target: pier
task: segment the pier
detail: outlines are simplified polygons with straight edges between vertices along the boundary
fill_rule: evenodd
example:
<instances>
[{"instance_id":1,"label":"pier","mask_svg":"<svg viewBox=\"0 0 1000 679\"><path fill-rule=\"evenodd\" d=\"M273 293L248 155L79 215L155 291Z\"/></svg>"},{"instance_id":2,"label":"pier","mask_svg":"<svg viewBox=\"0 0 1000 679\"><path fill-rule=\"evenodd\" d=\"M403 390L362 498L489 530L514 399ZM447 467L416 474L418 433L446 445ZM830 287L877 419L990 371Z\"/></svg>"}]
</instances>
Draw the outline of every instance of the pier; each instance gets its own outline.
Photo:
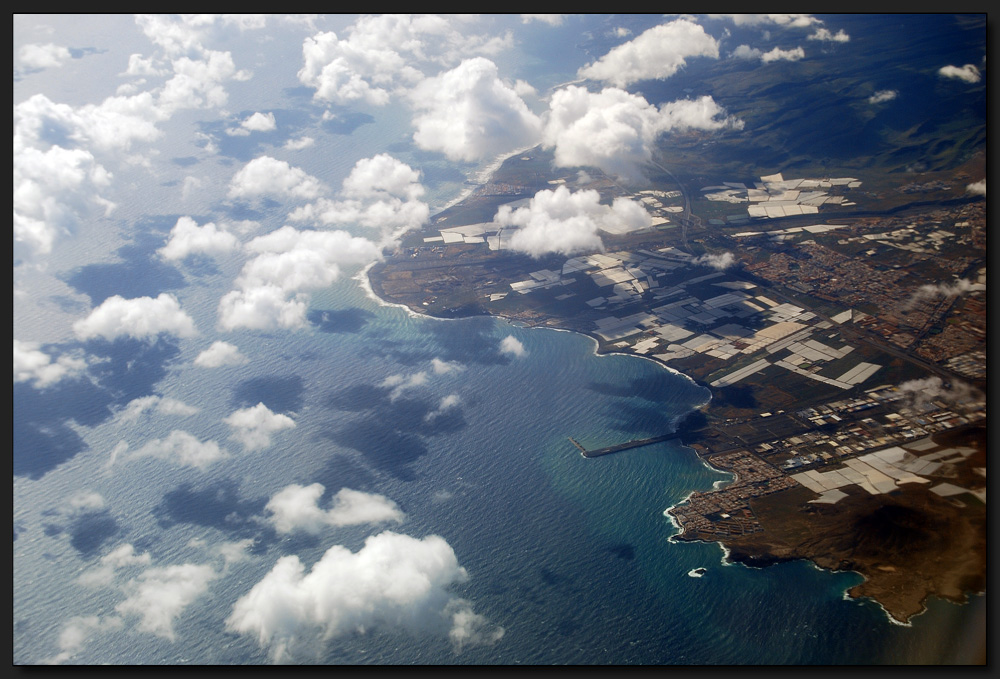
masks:
<instances>
[{"instance_id":1,"label":"pier","mask_svg":"<svg viewBox=\"0 0 1000 679\"><path fill-rule=\"evenodd\" d=\"M669 434L643 439L634 440L623 443L592 450L588 450L576 440L571 437L569 439L581 452L583 456L589 458L596 457L620 451L644 446L680 437L680 432L674 432Z\"/></svg>"}]
</instances>

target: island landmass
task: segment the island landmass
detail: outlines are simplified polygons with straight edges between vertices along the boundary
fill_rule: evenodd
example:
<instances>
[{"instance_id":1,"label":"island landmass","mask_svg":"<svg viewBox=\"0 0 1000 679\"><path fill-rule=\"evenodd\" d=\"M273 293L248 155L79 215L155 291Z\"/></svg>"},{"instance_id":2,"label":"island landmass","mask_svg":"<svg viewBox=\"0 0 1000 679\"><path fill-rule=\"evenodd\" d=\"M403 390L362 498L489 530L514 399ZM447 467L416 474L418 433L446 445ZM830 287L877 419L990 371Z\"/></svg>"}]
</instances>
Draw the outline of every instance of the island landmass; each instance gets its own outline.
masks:
<instances>
[{"instance_id":1,"label":"island landmass","mask_svg":"<svg viewBox=\"0 0 1000 679\"><path fill-rule=\"evenodd\" d=\"M640 355L686 375L711 391L711 399L670 431L589 450L566 433L584 457L593 457L677 437L714 468L733 473L735 481L709 492L697 492L665 512L680 530L673 540L719 541L731 560L754 566L804 558L824 569L858 571L865 579L847 594L876 600L896 622L906 624L932 595L957 602L985 590L986 539L985 484L985 198L964 193L962 183L985 171L982 153L943 171L887 178L862 172L722 177L667 170L663 159L655 163L647 187L634 191L596 168L561 172L542 146L506 159L488 182L405 238L367 273L377 297L439 319L492 314L530 326L571 330L594 338L598 352ZM649 225L620 233L601 232L603 251L533 256L509 248L510 232L493 220L501 206L524 207L536 193L562 186L599 192L603 204L622 197L641 202L652 216ZM684 168L703 140L694 135L673 161Z\"/></svg>"}]
</instances>

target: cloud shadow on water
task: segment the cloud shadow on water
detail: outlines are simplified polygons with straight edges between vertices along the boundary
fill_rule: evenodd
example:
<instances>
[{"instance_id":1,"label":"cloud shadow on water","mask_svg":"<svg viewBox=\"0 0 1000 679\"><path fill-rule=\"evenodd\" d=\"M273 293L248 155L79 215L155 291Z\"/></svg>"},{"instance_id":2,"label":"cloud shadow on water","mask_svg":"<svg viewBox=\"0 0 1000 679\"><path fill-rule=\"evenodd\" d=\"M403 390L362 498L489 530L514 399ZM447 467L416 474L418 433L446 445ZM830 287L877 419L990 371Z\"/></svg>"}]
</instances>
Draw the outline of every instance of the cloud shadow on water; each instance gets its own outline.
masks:
<instances>
[{"instance_id":1,"label":"cloud shadow on water","mask_svg":"<svg viewBox=\"0 0 1000 679\"><path fill-rule=\"evenodd\" d=\"M368 417L348 424L339 430L324 432L323 436L339 445L357 450L370 465L403 481L413 481L416 477L410 466L428 452L428 448L417 436L401 432L385 425L385 421L377 417Z\"/></svg>"},{"instance_id":2,"label":"cloud shadow on water","mask_svg":"<svg viewBox=\"0 0 1000 679\"><path fill-rule=\"evenodd\" d=\"M197 488L187 482L164 494L160 504L151 511L161 527L166 528L176 524L187 524L213 528L232 534L237 539L254 539L260 549L276 540L276 534L272 528L259 520L264 516L264 508L268 501L266 497L245 500L241 499L235 480L225 479Z\"/></svg>"},{"instance_id":3,"label":"cloud shadow on water","mask_svg":"<svg viewBox=\"0 0 1000 679\"><path fill-rule=\"evenodd\" d=\"M133 245L124 246L117 251L122 262L93 264L77 268L64 281L78 291L90 297L93 305L97 306L110 297L118 295L126 299L142 297L156 297L161 293L182 288L187 285L183 275L178 269L165 263L151 252L164 242L160 237L148 247Z\"/></svg>"},{"instance_id":4,"label":"cloud shadow on water","mask_svg":"<svg viewBox=\"0 0 1000 679\"><path fill-rule=\"evenodd\" d=\"M112 414L114 406L122 406L135 398L150 395L154 387L166 374L166 366L180 354L177 344L162 338L152 344L131 339L95 340L70 346L84 347L87 353L99 359L91 363L89 373L93 381L84 377L62 381L45 389L38 389L26 382L16 383L13 390L13 475L37 479L87 448L86 443L68 423L91 427L106 421ZM55 347L55 353L61 353L66 347ZM51 353L54 345L42 348Z\"/></svg>"},{"instance_id":5,"label":"cloud shadow on water","mask_svg":"<svg viewBox=\"0 0 1000 679\"><path fill-rule=\"evenodd\" d=\"M76 517L69 528L70 536L70 543L83 557L89 557L96 553L105 543L120 532L120 527L108 510L97 512L89 512Z\"/></svg>"},{"instance_id":6,"label":"cloud shadow on water","mask_svg":"<svg viewBox=\"0 0 1000 679\"><path fill-rule=\"evenodd\" d=\"M323 310L315 309L308 311L307 320L323 333L356 333L362 330L374 316L372 312L359 308L353 307L345 309L333 310Z\"/></svg>"},{"instance_id":7,"label":"cloud shadow on water","mask_svg":"<svg viewBox=\"0 0 1000 679\"><path fill-rule=\"evenodd\" d=\"M441 348L440 357L445 360L488 365L503 365L511 363L511 357L499 352L499 340L494 336L495 320L487 317L471 317L452 322L438 322L428 324L429 330Z\"/></svg>"},{"instance_id":8,"label":"cloud shadow on water","mask_svg":"<svg viewBox=\"0 0 1000 679\"><path fill-rule=\"evenodd\" d=\"M262 403L273 412L286 414L297 412L302 409L304 388L302 378L296 374L283 377L275 376L252 378L239 383L234 389L232 403L239 408L252 407Z\"/></svg>"}]
</instances>

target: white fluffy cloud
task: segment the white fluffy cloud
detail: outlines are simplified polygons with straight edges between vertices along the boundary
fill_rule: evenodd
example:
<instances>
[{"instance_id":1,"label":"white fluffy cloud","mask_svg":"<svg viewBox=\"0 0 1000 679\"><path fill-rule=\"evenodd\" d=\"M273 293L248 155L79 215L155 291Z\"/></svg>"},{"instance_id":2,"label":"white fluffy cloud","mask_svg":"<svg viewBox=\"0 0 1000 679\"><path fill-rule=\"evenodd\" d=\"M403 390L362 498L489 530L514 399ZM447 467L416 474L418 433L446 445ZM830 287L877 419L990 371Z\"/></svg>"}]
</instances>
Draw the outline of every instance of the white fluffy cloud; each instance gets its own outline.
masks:
<instances>
[{"instance_id":1,"label":"white fluffy cloud","mask_svg":"<svg viewBox=\"0 0 1000 679\"><path fill-rule=\"evenodd\" d=\"M451 160L472 161L494 156L536 143L540 137L541 121L531 112L517 93L499 78L496 65L488 59L478 57L464 61L454 69L423 81L412 92L411 99L416 110L414 140L421 149L443 152Z\"/></svg>"},{"instance_id":2,"label":"white fluffy cloud","mask_svg":"<svg viewBox=\"0 0 1000 679\"><path fill-rule=\"evenodd\" d=\"M523 357L527 354L527 351L519 340L511 335L509 335L502 340L500 346L501 353L510 354L518 358Z\"/></svg>"},{"instance_id":3,"label":"white fluffy cloud","mask_svg":"<svg viewBox=\"0 0 1000 679\"><path fill-rule=\"evenodd\" d=\"M257 255L245 264L237 282L238 289L226 294L219 303L219 325L226 330L241 327L260 329L279 327L292 328L304 327L308 296L303 292L327 287L340 276L340 266L366 264L381 257L380 248L370 240L353 236L344 231L329 231L297 230L288 225L271 233L254 239L247 244L246 250Z\"/></svg>"},{"instance_id":4,"label":"white fluffy cloud","mask_svg":"<svg viewBox=\"0 0 1000 679\"><path fill-rule=\"evenodd\" d=\"M366 493L343 487L333 498L331 507L325 510L320 508L319 501L325 489L322 484L315 483L308 486L294 484L287 486L272 497L265 508L270 514L268 519L279 533L291 533L300 530L314 534L318 534L328 527L403 521L405 516L396 503L382 495Z\"/></svg>"},{"instance_id":5,"label":"white fluffy cloud","mask_svg":"<svg viewBox=\"0 0 1000 679\"><path fill-rule=\"evenodd\" d=\"M895 99L898 95L898 91L889 89L890 90L880 90L873 93L868 99L868 103L873 105L883 103Z\"/></svg>"},{"instance_id":6,"label":"white fluffy cloud","mask_svg":"<svg viewBox=\"0 0 1000 679\"><path fill-rule=\"evenodd\" d=\"M580 69L579 76L609 83L622 88L639 80L668 78L685 65L688 58L701 56L719 58L718 42L704 31L701 26L687 19L677 19L667 23L653 27L632 40L616 47L597 61Z\"/></svg>"},{"instance_id":7,"label":"white fluffy cloud","mask_svg":"<svg viewBox=\"0 0 1000 679\"><path fill-rule=\"evenodd\" d=\"M264 403L259 403L255 406L238 410L223 420L227 424L232 428L234 437L242 443L247 450L257 450L270 446L272 433L296 427L294 420L286 415L272 412Z\"/></svg>"},{"instance_id":8,"label":"white fluffy cloud","mask_svg":"<svg viewBox=\"0 0 1000 679\"><path fill-rule=\"evenodd\" d=\"M483 630L487 623L461 616L454 618L456 604L448 591L449 586L467 581L468 573L459 564L453 550L443 538L433 535L420 539L387 531L368 538L357 553L339 545L332 546L309 571L296 555L281 557L271 571L235 604L227 623L228 630L254 636L262 647L269 647L276 660L294 656L296 648L320 637L325 640L380 627L401 628L417 633L454 634L453 640L467 641L470 623L481 643L492 643L503 633L498 630Z\"/></svg>"},{"instance_id":9,"label":"white fluffy cloud","mask_svg":"<svg viewBox=\"0 0 1000 679\"><path fill-rule=\"evenodd\" d=\"M986 196L986 178L978 181L967 185L966 192L970 193L974 195L979 195Z\"/></svg>"},{"instance_id":10,"label":"white fluffy cloud","mask_svg":"<svg viewBox=\"0 0 1000 679\"><path fill-rule=\"evenodd\" d=\"M376 106L386 105L397 92L406 91L423 79L425 70L449 66L470 55L492 55L514 44L510 32L497 35L487 27L484 33L476 33L474 24L491 19L459 15L452 16L383 14L362 17L345 32L346 38L331 32L321 33L306 39L303 45L303 66L297 75L303 84L316 89L314 98L342 105L360 102Z\"/></svg>"},{"instance_id":11,"label":"white fluffy cloud","mask_svg":"<svg viewBox=\"0 0 1000 679\"><path fill-rule=\"evenodd\" d=\"M607 88L598 93L591 93L579 86L570 86L556 92L551 98L549 114L544 129L544 144L555 148L555 163L562 167L595 166L627 178L641 177L641 165L650 160L654 141L661 134L674 130L696 129L715 130L727 128L742 129L744 122L730 116L707 95L693 100L680 100L663 104L658 108L651 105L642 97L617 88Z\"/></svg>"},{"instance_id":12,"label":"white fluffy cloud","mask_svg":"<svg viewBox=\"0 0 1000 679\"><path fill-rule=\"evenodd\" d=\"M798 28L821 24L822 21L808 14L746 14L709 14L710 18L729 19L737 26L773 25L785 27L794 27Z\"/></svg>"},{"instance_id":13,"label":"white fluffy cloud","mask_svg":"<svg viewBox=\"0 0 1000 679\"><path fill-rule=\"evenodd\" d=\"M611 206L601 205L598 191L588 190L572 193L562 184L554 190L543 190L536 193L527 206L515 209L505 205L500 207L494 219L498 225L519 227L507 241L509 249L527 253L535 257L554 252L570 255L585 251L603 250L603 243L597 231L602 229L614 233L628 231L649 226L651 222L650 216L641 205L624 198L616 198Z\"/></svg>"},{"instance_id":14,"label":"white fluffy cloud","mask_svg":"<svg viewBox=\"0 0 1000 679\"><path fill-rule=\"evenodd\" d=\"M199 353L194 362L198 366L209 368L213 368L231 365L240 365L248 361L247 357L241 353L238 347L227 342L219 340L214 342L209 348Z\"/></svg>"},{"instance_id":15,"label":"white fluffy cloud","mask_svg":"<svg viewBox=\"0 0 1000 679\"><path fill-rule=\"evenodd\" d=\"M166 438L150 440L129 457L135 458L148 456L166 460L184 466L190 466L203 469L220 460L229 457L228 452L212 440L203 442L188 432L181 430L173 430ZM125 451L120 447L113 453L116 457Z\"/></svg>"},{"instance_id":16,"label":"white fluffy cloud","mask_svg":"<svg viewBox=\"0 0 1000 679\"><path fill-rule=\"evenodd\" d=\"M431 362L432 364L432 368L435 374L443 374L460 371L464 369L464 367L460 362L454 361L449 361L437 358L433 358Z\"/></svg>"},{"instance_id":17,"label":"white fluffy cloud","mask_svg":"<svg viewBox=\"0 0 1000 679\"><path fill-rule=\"evenodd\" d=\"M101 587L113 584L117 570L131 566L149 566L151 559L149 553L136 554L133 545L126 543L116 548L101 558L98 565L82 573L78 578L79 583L87 587Z\"/></svg>"},{"instance_id":18,"label":"white fluffy cloud","mask_svg":"<svg viewBox=\"0 0 1000 679\"><path fill-rule=\"evenodd\" d=\"M59 644L60 652L55 656L44 661L47 664L61 664L71 659L82 649L84 645L94 634L118 628L121 626L121 618L111 617L103 619L98 616L74 616L66 621L59 637Z\"/></svg>"},{"instance_id":19,"label":"white fluffy cloud","mask_svg":"<svg viewBox=\"0 0 1000 679\"><path fill-rule=\"evenodd\" d=\"M87 363L83 358L63 355L54 360L47 354L39 349L39 344L32 342L24 342L13 339L13 383L31 381L34 386L41 389L52 385L64 379L72 379L82 374L87 369Z\"/></svg>"},{"instance_id":20,"label":"white fluffy cloud","mask_svg":"<svg viewBox=\"0 0 1000 679\"><path fill-rule=\"evenodd\" d=\"M786 50L776 47L771 50L760 55L760 58L763 63L769 63L782 60L791 61L796 61L805 57L805 53L802 47L797 47L790 50Z\"/></svg>"},{"instance_id":21,"label":"white fluffy cloud","mask_svg":"<svg viewBox=\"0 0 1000 679\"><path fill-rule=\"evenodd\" d=\"M390 155L383 153L373 157L359 160L343 183L338 200L322 199L297 209L290 216L291 221L309 221L328 225L341 224L357 224L376 230L384 237L398 237L400 233L419 227L429 219L429 207L419 199L424 194L424 188L420 181L420 173Z\"/></svg>"},{"instance_id":22,"label":"white fluffy cloud","mask_svg":"<svg viewBox=\"0 0 1000 679\"><path fill-rule=\"evenodd\" d=\"M100 337L110 340L123 336L127 336L139 339L151 339L162 333L173 334L182 337L190 337L197 334L193 321L188 315L181 310L178 300L172 294L162 293L156 298L145 297L126 299L116 295L107 299L84 319L78 321L73 324L74 333L82 340Z\"/></svg>"},{"instance_id":23,"label":"white fluffy cloud","mask_svg":"<svg viewBox=\"0 0 1000 679\"><path fill-rule=\"evenodd\" d=\"M249 131L271 131L276 129L276 122L274 114L270 112L266 113L255 112L241 123L241 127Z\"/></svg>"},{"instance_id":24,"label":"white fluffy cloud","mask_svg":"<svg viewBox=\"0 0 1000 679\"><path fill-rule=\"evenodd\" d=\"M171 261L182 260L192 254L204 254L212 256L226 253L239 248L240 242L234 235L210 222L200 227L191 217L181 216L171 230L167 244L157 252L164 258Z\"/></svg>"},{"instance_id":25,"label":"white fluffy cloud","mask_svg":"<svg viewBox=\"0 0 1000 679\"><path fill-rule=\"evenodd\" d=\"M302 137L298 139L290 139L285 143L284 148L287 150L300 150L311 147L315 144L315 140L311 137Z\"/></svg>"},{"instance_id":26,"label":"white fluffy cloud","mask_svg":"<svg viewBox=\"0 0 1000 679\"><path fill-rule=\"evenodd\" d=\"M71 54L67 48L50 43L45 44L28 44L23 46L19 53L19 61L24 67L35 69L41 69L61 66L64 62L71 58Z\"/></svg>"},{"instance_id":27,"label":"white fluffy cloud","mask_svg":"<svg viewBox=\"0 0 1000 679\"><path fill-rule=\"evenodd\" d=\"M183 564L158 568L150 568L125 586L129 597L117 605L115 610L122 615L135 614L141 616L139 629L173 641L175 637L173 625L187 607L205 593L210 582L217 577L217 573L208 565Z\"/></svg>"},{"instance_id":28,"label":"white fluffy cloud","mask_svg":"<svg viewBox=\"0 0 1000 679\"><path fill-rule=\"evenodd\" d=\"M427 413L424 417L425 421L430 422L449 411L458 406L461 401L460 397L456 394L450 394L441 398L436 409Z\"/></svg>"},{"instance_id":29,"label":"white fluffy cloud","mask_svg":"<svg viewBox=\"0 0 1000 679\"><path fill-rule=\"evenodd\" d=\"M255 198L259 197L290 198L310 200L319 196L323 189L320 181L299 168L291 166L286 162L265 155L252 160L234 175L231 181L228 194L230 198Z\"/></svg>"},{"instance_id":30,"label":"white fluffy cloud","mask_svg":"<svg viewBox=\"0 0 1000 679\"><path fill-rule=\"evenodd\" d=\"M706 266L719 270L727 269L733 266L737 261L736 257L730 252L724 252L722 253L716 253L712 254L708 253L702 255L691 260L691 264L698 264Z\"/></svg>"},{"instance_id":31,"label":"white fluffy cloud","mask_svg":"<svg viewBox=\"0 0 1000 679\"><path fill-rule=\"evenodd\" d=\"M814 33L807 36L807 39L820 41L847 42L850 40L850 36L842 29L836 33L832 33L829 29L822 27L817 29Z\"/></svg>"},{"instance_id":32,"label":"white fluffy cloud","mask_svg":"<svg viewBox=\"0 0 1000 679\"><path fill-rule=\"evenodd\" d=\"M978 83L981 79L981 73L975 65L971 64L967 64L961 67L950 65L940 68L938 72L942 77L955 78L971 84Z\"/></svg>"},{"instance_id":33,"label":"white fluffy cloud","mask_svg":"<svg viewBox=\"0 0 1000 679\"><path fill-rule=\"evenodd\" d=\"M523 23L527 24L533 21L537 21L554 26L560 25L565 17L565 14L520 14Z\"/></svg>"},{"instance_id":34,"label":"white fluffy cloud","mask_svg":"<svg viewBox=\"0 0 1000 679\"><path fill-rule=\"evenodd\" d=\"M393 389L390 393L390 400L395 401L407 390L427 384L428 378L426 371L421 371L409 376L404 376L400 374L392 375L384 379L380 386Z\"/></svg>"},{"instance_id":35,"label":"white fluffy cloud","mask_svg":"<svg viewBox=\"0 0 1000 679\"><path fill-rule=\"evenodd\" d=\"M186 404L176 399L153 395L137 398L129 402L119 416L119 421L133 421L139 418L142 414L151 411L161 415L190 415L198 412L198 408Z\"/></svg>"}]
</instances>

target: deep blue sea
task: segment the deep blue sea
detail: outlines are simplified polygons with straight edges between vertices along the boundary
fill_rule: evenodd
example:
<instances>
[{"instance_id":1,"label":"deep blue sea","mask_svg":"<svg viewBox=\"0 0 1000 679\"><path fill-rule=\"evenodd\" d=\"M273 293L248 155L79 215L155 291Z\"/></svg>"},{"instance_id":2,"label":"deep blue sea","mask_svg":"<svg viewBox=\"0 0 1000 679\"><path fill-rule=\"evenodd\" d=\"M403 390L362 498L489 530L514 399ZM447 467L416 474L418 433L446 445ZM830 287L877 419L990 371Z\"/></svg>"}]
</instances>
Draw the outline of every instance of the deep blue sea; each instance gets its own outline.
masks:
<instances>
[{"instance_id":1,"label":"deep blue sea","mask_svg":"<svg viewBox=\"0 0 1000 679\"><path fill-rule=\"evenodd\" d=\"M198 220L252 218L269 230L282 226L288 207L264 204L248 216L221 200L227 181L253 155L254 147L232 147L226 154L191 165L164 161L155 174L135 169L112 217L83 224L62 240L45 267L19 270L19 287L32 290L16 318L27 339L48 332L54 344L73 345L69 327L104 293L131 297L171 290L202 332L198 338L150 347L123 342L91 345L110 369L100 393L55 389L36 402L23 390L20 414L67 451L52 465L17 432L13 489L13 662L34 665L56 657L68 620L93 616L106 621L124 597L120 588L87 588L76 581L113 548L128 542L159 566L218 561L218 546L252 540L245 557L221 567L204 594L177 614L173 639L137 630L133 617L89 633L68 662L75 664L258 664L272 659L253 637L225 630L234 603L288 554L310 567L334 544L356 551L383 526L333 527L317 536L278 536L259 520L269 497L290 484L323 483L328 496L344 486L395 500L407 518L389 529L417 538L439 534L451 547L469 579L448 589L505 633L496 643L455 649L445 636L384 625L333 637L288 660L294 663L367 664L839 664L963 662L985 629L985 596L961 606L933 599L910 626L895 625L875 602L845 600L844 591L860 581L859 574L824 572L802 561L758 569L726 564L720 545L671 543L675 528L663 510L726 479L675 440L593 459L584 459L568 437L594 447L660 434L708 398L707 390L647 359L596 355L593 339L568 332L520 327L502 319L482 317L448 321L424 318L371 298L356 267L308 300L313 322L304 331L217 331L216 307L244 263L235 256L195 269L156 265L155 253L180 214L193 214ZM488 165L452 165L413 147L407 113L393 108L378 111L348 134L322 134L320 143L296 156L295 164L336 187L358 160L386 150L432 177L425 200L438 210L466 189L462 182ZM284 47L295 68L280 68L281 59L255 63L255 81L231 85L229 108L235 112L307 105L293 78L301 57L300 43ZM113 456L121 441L132 451L179 428L224 443L232 456L203 470L152 457ZM270 447L248 452L234 442L222 420L237 408L260 402L295 419L295 429L275 433ZM195 415L143 417L129 423L107 415L136 397L152 394L198 407ZM201 124L181 116L165 124L164 159L198 154L192 131ZM193 365L194 358L218 337L237 345L250 362L206 371ZM189 173L204 179L205 193L193 209L177 201L178 184ZM97 492L105 502L100 512L72 513L67 498ZM381 385L394 376L409 378L424 372L424 379L392 399ZM521 357L501 352L501 342L510 335L524 345ZM425 417L450 395L456 405L436 418ZM522 73L542 68L521 56ZM435 358L453 369L435 373Z\"/></svg>"}]
</instances>

